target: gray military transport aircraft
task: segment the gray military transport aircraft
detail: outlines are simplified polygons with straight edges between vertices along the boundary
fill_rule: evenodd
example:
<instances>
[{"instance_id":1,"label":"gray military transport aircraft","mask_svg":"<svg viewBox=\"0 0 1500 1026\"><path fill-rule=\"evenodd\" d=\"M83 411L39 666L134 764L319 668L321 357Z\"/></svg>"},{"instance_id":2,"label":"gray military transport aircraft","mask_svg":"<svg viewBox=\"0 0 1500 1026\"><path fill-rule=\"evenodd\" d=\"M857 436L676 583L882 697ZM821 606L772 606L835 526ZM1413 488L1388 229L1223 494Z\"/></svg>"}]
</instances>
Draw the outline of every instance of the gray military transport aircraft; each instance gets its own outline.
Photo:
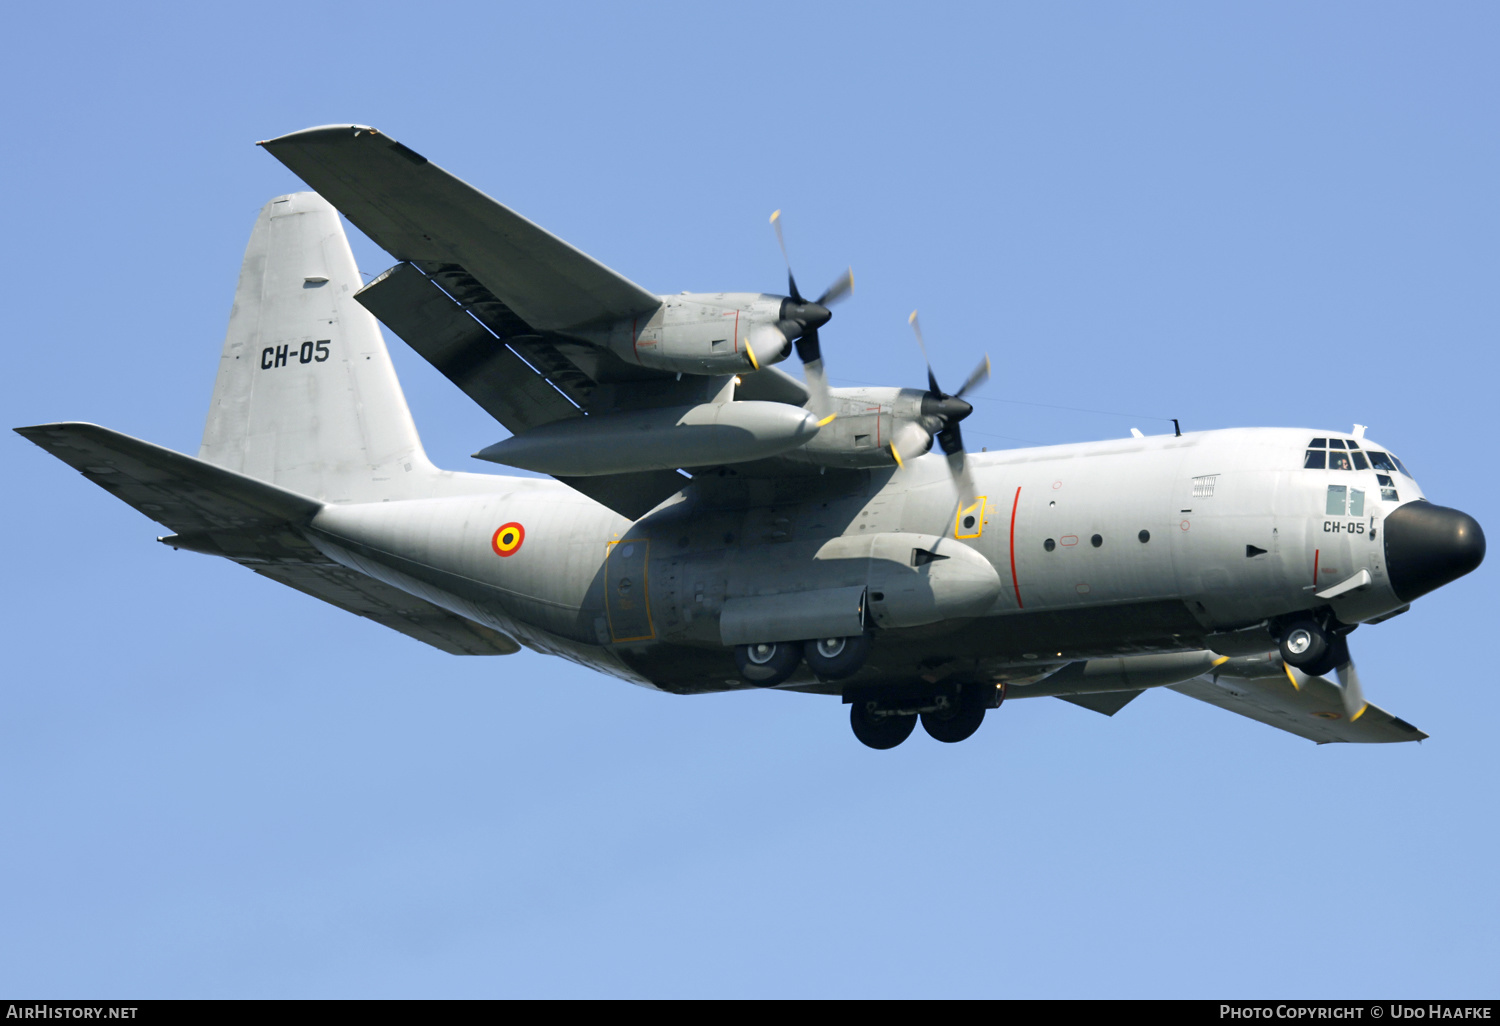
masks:
<instances>
[{"instance_id":1,"label":"gray military transport aircraft","mask_svg":"<svg viewBox=\"0 0 1500 1026\"><path fill-rule=\"evenodd\" d=\"M988 376L987 361L952 395L928 371L928 388L829 388L818 333L853 282L847 273L815 301L804 298L789 270L789 296L752 293L653 295L375 129L347 124L307 129L259 144L317 191L276 197L261 210L246 251L201 448L196 459L89 423L50 423L16 430L169 530L164 545L228 558L272 579L454 654L507 655L524 646L677 695L760 687L843 697L858 740L876 749L900 745L918 721L938 741L963 741L1004 698L1054 696L1110 716L1146 689L1161 686L1321 743L1415 741L1428 735L1364 700L1346 639L1358 625L1379 623L1481 564L1485 536L1469 515L1428 502L1403 462L1362 430L1232 429L982 453L966 452L959 425L972 409L962 396ZM427 461L376 323L385 324L511 433L475 455L553 478L445 472ZM399 262L363 287L339 220L340 212ZM796 349L806 383L773 366Z\"/></svg>"}]
</instances>

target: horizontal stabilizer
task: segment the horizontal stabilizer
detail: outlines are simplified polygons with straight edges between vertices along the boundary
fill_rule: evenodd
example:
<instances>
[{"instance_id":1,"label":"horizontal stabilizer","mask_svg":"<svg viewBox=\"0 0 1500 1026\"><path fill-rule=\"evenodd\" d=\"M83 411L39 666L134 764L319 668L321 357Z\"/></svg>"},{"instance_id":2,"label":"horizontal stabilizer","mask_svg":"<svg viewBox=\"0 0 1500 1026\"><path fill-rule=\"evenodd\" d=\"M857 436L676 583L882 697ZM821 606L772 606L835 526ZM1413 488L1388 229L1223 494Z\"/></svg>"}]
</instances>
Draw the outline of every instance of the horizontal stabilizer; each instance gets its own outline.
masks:
<instances>
[{"instance_id":1,"label":"horizontal stabilizer","mask_svg":"<svg viewBox=\"0 0 1500 1026\"><path fill-rule=\"evenodd\" d=\"M323 506L318 501L131 436L88 423L69 422L15 428L17 432L152 519L184 535L246 532L272 524L306 521Z\"/></svg>"},{"instance_id":2,"label":"horizontal stabilizer","mask_svg":"<svg viewBox=\"0 0 1500 1026\"><path fill-rule=\"evenodd\" d=\"M460 264L530 326L539 331L567 331L592 323L625 321L657 310L661 299L375 129L353 124L305 129L260 144L343 213L353 224L400 261Z\"/></svg>"}]
</instances>

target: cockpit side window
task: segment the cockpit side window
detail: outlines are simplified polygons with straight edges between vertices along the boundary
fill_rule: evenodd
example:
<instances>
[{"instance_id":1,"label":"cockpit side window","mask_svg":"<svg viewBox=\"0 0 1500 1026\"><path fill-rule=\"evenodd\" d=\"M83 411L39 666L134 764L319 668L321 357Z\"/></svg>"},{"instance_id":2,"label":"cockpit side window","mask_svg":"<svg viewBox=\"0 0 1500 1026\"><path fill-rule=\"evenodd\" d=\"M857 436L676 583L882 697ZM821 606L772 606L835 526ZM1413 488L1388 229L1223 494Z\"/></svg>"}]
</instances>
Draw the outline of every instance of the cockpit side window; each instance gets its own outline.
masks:
<instances>
[{"instance_id":1,"label":"cockpit side window","mask_svg":"<svg viewBox=\"0 0 1500 1026\"><path fill-rule=\"evenodd\" d=\"M1394 464L1386 453L1378 450L1370 450L1368 453L1373 468L1378 471L1396 472L1396 468Z\"/></svg>"},{"instance_id":2,"label":"cockpit side window","mask_svg":"<svg viewBox=\"0 0 1500 1026\"><path fill-rule=\"evenodd\" d=\"M1326 438L1315 438L1309 443L1308 448L1318 449L1319 448L1327 448L1327 442Z\"/></svg>"},{"instance_id":3,"label":"cockpit side window","mask_svg":"<svg viewBox=\"0 0 1500 1026\"><path fill-rule=\"evenodd\" d=\"M1413 475L1408 470L1403 462L1393 453L1389 455L1400 472L1409 478L1414 479Z\"/></svg>"},{"instance_id":4,"label":"cockpit side window","mask_svg":"<svg viewBox=\"0 0 1500 1026\"><path fill-rule=\"evenodd\" d=\"M1310 449L1305 453L1304 469L1325 469L1326 465L1326 452L1322 450L1314 450Z\"/></svg>"},{"instance_id":5,"label":"cockpit side window","mask_svg":"<svg viewBox=\"0 0 1500 1026\"><path fill-rule=\"evenodd\" d=\"M1343 439L1335 438L1331 438L1328 443L1330 449L1345 449L1345 443Z\"/></svg>"},{"instance_id":6,"label":"cockpit side window","mask_svg":"<svg viewBox=\"0 0 1500 1026\"><path fill-rule=\"evenodd\" d=\"M1364 453L1355 451L1349 454L1356 470L1364 470L1369 468Z\"/></svg>"},{"instance_id":7,"label":"cockpit side window","mask_svg":"<svg viewBox=\"0 0 1500 1026\"><path fill-rule=\"evenodd\" d=\"M1355 450L1361 449L1357 441L1353 439L1348 439L1346 441L1348 449Z\"/></svg>"},{"instance_id":8,"label":"cockpit side window","mask_svg":"<svg viewBox=\"0 0 1500 1026\"><path fill-rule=\"evenodd\" d=\"M1332 470L1349 471L1353 469L1349 454L1343 452L1333 451L1328 452L1328 469Z\"/></svg>"}]
</instances>

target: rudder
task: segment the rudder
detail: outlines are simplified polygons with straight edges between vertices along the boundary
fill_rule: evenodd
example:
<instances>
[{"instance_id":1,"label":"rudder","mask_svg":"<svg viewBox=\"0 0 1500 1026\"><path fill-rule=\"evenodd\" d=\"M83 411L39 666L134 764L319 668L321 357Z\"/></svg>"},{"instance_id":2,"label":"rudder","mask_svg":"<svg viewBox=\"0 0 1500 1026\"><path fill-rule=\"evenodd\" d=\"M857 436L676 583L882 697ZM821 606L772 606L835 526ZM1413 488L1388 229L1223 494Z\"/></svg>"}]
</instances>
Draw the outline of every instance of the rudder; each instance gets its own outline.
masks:
<instances>
[{"instance_id":1,"label":"rudder","mask_svg":"<svg viewBox=\"0 0 1500 1026\"><path fill-rule=\"evenodd\" d=\"M413 494L417 481L435 471L425 455L375 318L352 298L362 284L336 209L316 193L304 192L274 198L260 212L246 250L199 456L205 461L299 493L332 502L374 501Z\"/></svg>"}]
</instances>

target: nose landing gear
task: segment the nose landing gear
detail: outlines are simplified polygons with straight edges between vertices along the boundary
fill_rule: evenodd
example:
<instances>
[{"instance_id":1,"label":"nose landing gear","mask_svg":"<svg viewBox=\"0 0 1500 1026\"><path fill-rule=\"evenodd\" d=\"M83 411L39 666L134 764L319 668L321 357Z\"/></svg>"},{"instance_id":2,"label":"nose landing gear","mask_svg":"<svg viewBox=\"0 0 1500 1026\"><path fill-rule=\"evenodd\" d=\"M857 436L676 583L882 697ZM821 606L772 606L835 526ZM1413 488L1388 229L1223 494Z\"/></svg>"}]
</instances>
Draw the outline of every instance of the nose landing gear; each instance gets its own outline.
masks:
<instances>
[{"instance_id":1,"label":"nose landing gear","mask_svg":"<svg viewBox=\"0 0 1500 1026\"><path fill-rule=\"evenodd\" d=\"M1284 662L1312 676L1321 676L1333 671L1340 664L1348 661L1347 641L1344 635L1330 630L1311 617L1304 616L1284 623L1280 631L1279 650Z\"/></svg>"}]
</instances>

